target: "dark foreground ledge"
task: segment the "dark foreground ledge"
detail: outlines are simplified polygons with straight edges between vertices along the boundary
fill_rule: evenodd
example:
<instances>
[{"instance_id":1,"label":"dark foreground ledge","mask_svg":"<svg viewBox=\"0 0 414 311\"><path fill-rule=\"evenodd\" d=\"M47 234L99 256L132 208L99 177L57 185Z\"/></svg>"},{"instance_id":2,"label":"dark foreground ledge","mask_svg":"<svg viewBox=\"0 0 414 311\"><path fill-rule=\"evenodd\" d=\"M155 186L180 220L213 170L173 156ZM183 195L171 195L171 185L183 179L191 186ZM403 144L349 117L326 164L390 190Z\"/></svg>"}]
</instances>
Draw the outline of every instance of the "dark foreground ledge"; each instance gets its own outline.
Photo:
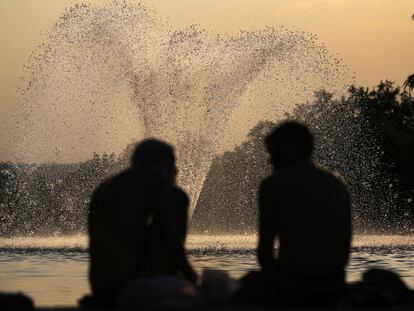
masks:
<instances>
[{"instance_id":1,"label":"dark foreground ledge","mask_svg":"<svg viewBox=\"0 0 414 311\"><path fill-rule=\"evenodd\" d=\"M309 311L307 310L316 311L322 310L324 311L328 310L343 311L408 311L414 311L414 306L405 306L397 307L399 306L385 307L378 306L360 307L302 307L298 308L276 307L265 307L243 306L225 306L227 307L222 307L202 309L200 310L209 311L266 311L270 310L287 311ZM57 307L53 308L39 308L33 309L36 311L80 311L85 309L74 308L66 307ZM123 309L112 309L98 308L96 309L91 309L91 311L119 311Z\"/></svg>"}]
</instances>

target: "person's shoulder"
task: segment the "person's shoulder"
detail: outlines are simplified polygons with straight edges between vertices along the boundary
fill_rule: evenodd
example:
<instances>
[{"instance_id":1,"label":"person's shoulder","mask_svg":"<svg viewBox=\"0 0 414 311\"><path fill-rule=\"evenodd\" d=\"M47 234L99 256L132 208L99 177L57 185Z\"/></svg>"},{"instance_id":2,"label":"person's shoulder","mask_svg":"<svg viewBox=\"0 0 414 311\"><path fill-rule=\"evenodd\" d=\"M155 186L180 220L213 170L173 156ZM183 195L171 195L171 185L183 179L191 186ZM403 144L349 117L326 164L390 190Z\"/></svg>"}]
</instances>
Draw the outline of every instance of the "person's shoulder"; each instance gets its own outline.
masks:
<instances>
[{"instance_id":1,"label":"person's shoulder","mask_svg":"<svg viewBox=\"0 0 414 311\"><path fill-rule=\"evenodd\" d=\"M325 168L315 165L314 167L318 172L321 176L330 180L337 183L342 183L341 178L341 177L338 172L329 170Z\"/></svg>"},{"instance_id":2,"label":"person's shoulder","mask_svg":"<svg viewBox=\"0 0 414 311\"><path fill-rule=\"evenodd\" d=\"M189 204L189 198L185 191L181 188L177 186L176 185L173 189L173 192L176 199L180 204L187 205Z\"/></svg>"},{"instance_id":3,"label":"person's shoulder","mask_svg":"<svg viewBox=\"0 0 414 311\"><path fill-rule=\"evenodd\" d=\"M116 187L128 182L132 179L133 179L133 175L131 171L129 170L125 170L120 172L119 173L112 176L107 179L102 183L102 187L105 188L112 187Z\"/></svg>"},{"instance_id":4,"label":"person's shoulder","mask_svg":"<svg viewBox=\"0 0 414 311\"><path fill-rule=\"evenodd\" d=\"M273 175L271 175L266 177L261 181L260 185L261 183L261 186L267 185L271 183L274 178Z\"/></svg>"},{"instance_id":5,"label":"person's shoulder","mask_svg":"<svg viewBox=\"0 0 414 311\"><path fill-rule=\"evenodd\" d=\"M125 181L129 179L130 177L130 172L128 171L123 171L119 173L108 178L104 180L95 188L93 197L102 196L108 193L113 192L114 188L116 188L125 183Z\"/></svg>"},{"instance_id":6,"label":"person's shoulder","mask_svg":"<svg viewBox=\"0 0 414 311\"><path fill-rule=\"evenodd\" d=\"M336 188L344 190L346 192L348 192L348 190L345 182L343 178L340 174L339 172L334 171L330 171L324 168L320 167L315 167L318 171L321 176L330 184L336 187Z\"/></svg>"},{"instance_id":7,"label":"person's shoulder","mask_svg":"<svg viewBox=\"0 0 414 311\"><path fill-rule=\"evenodd\" d=\"M260 189L263 191L265 191L270 188L274 188L278 181L278 180L277 176L273 173L273 174L263 179L260 184Z\"/></svg>"}]
</instances>

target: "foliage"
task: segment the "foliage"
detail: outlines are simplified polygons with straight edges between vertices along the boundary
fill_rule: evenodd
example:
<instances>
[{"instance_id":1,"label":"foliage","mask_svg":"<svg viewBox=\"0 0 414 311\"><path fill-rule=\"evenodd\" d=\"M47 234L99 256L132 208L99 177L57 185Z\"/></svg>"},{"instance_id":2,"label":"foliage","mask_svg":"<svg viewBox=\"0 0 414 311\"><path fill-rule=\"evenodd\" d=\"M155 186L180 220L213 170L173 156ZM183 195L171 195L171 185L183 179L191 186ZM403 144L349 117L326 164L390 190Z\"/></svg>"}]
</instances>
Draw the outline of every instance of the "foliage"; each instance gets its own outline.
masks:
<instances>
[{"instance_id":1,"label":"foliage","mask_svg":"<svg viewBox=\"0 0 414 311\"><path fill-rule=\"evenodd\" d=\"M414 90L414 74L411 74L404 83L403 86L405 91L406 89L407 87L409 91L410 92Z\"/></svg>"},{"instance_id":2,"label":"foliage","mask_svg":"<svg viewBox=\"0 0 414 311\"><path fill-rule=\"evenodd\" d=\"M320 165L333 171L345 181L353 197L354 230L361 232L410 232L413 227L413 179L414 139L413 124L414 120L413 101L409 94L396 87L389 81L384 81L373 90L351 86L346 97L334 100L332 94L325 91L316 91L314 100L297 106L295 110L285 117L292 119L298 119L310 126L315 135L315 161ZM232 151L216 157L207 178L192 219L192 231L221 233L238 232L252 232L256 230L257 207L257 190L260 182L270 171L267 161L267 155L263 148L263 137L277 124L267 121L260 123L251 130L246 141Z\"/></svg>"},{"instance_id":3,"label":"foliage","mask_svg":"<svg viewBox=\"0 0 414 311\"><path fill-rule=\"evenodd\" d=\"M42 165L4 163L0 164L0 236L23 235L30 235L71 234L85 232L89 200L93 190L102 180L122 169L124 165L122 156L118 158L113 155L104 154L102 155L94 154L93 158L83 163L71 164L40 164Z\"/></svg>"},{"instance_id":4,"label":"foliage","mask_svg":"<svg viewBox=\"0 0 414 311\"><path fill-rule=\"evenodd\" d=\"M346 96L335 100L332 94L319 90L312 101L298 105L286 118L299 119L310 126L316 137L315 161L328 169L336 172L347 184L353 197L353 213L355 230L365 232L380 231L409 232L413 229L414 165L414 100L410 93L397 87L392 82L386 81L371 90L360 87L351 86ZM0 235L71 234L85 231L89 200L92 190L104 179L118 172L127 166L133 145L129 145L121 155L96 154L89 161L73 164L32 164L0 163ZM264 149L263 138L277 124L270 121L260 121L249 133L245 142L234 149L214 158L191 221L191 232L230 233L251 233L256 230L257 208L257 191L260 181L271 172L267 154Z\"/></svg>"},{"instance_id":5,"label":"foliage","mask_svg":"<svg viewBox=\"0 0 414 311\"><path fill-rule=\"evenodd\" d=\"M270 165L266 162L267 156L263 146L263 138L270 130L274 125L272 122L264 121L258 123L249 133L246 141L232 151L227 152L215 158L212 163L211 168L206 178L204 186L198 200L197 205L191 220L191 231L197 233L250 233L256 230L256 226L257 210L256 206L257 196L257 187L262 179L270 173Z\"/></svg>"}]
</instances>

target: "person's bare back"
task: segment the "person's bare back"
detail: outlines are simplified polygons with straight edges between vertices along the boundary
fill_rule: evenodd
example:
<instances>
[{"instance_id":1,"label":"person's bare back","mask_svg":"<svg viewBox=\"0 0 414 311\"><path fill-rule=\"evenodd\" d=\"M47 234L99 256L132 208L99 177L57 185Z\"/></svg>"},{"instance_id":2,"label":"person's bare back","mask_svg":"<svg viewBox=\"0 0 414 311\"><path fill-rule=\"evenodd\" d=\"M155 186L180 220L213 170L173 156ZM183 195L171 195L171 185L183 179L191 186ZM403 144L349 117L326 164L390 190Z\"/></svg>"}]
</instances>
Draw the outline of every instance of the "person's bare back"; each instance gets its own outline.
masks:
<instances>
[{"instance_id":1,"label":"person's bare back","mask_svg":"<svg viewBox=\"0 0 414 311\"><path fill-rule=\"evenodd\" d=\"M259 197L259 239L257 254L261 271L248 274L242 281L242 287L234 296L234 300L239 302L275 304L280 303L293 305L302 304L325 304L334 301L344 293L345 285L345 269L349 257L352 232L351 223L351 210L350 197L346 188L340 180L332 174L314 165L311 160L313 149L313 137L307 127L297 122L285 122L274 129L267 137L265 141L273 168L273 173L261 183ZM275 240L279 241L278 252L274 254Z\"/></svg>"},{"instance_id":2,"label":"person's bare back","mask_svg":"<svg viewBox=\"0 0 414 311\"><path fill-rule=\"evenodd\" d=\"M351 238L351 222L350 197L344 185L334 176L328 172L316 167L309 161L297 161L278 169L274 174L262 182L260 192L260 242L258 250L258 258L263 269L270 269L276 259L280 269L298 276L321 278L329 276L343 276L345 267L348 261ZM277 236L279 241L279 246L277 257L273 258L273 241Z\"/></svg>"}]
</instances>

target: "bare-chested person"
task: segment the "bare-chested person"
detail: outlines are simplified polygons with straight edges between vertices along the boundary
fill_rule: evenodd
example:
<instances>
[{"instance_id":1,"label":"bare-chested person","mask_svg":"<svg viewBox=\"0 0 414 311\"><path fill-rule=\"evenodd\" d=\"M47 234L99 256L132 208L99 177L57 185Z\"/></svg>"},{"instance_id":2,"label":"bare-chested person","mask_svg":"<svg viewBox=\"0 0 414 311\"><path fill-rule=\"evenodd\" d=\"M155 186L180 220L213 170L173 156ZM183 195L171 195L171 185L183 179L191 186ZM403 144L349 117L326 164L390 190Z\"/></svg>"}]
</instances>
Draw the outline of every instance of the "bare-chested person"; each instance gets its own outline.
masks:
<instances>
[{"instance_id":1,"label":"bare-chested person","mask_svg":"<svg viewBox=\"0 0 414 311\"><path fill-rule=\"evenodd\" d=\"M262 272L246 277L243 289L236 294L238 301L272 303L283 302L288 304L303 303L323 303L331 301L341 295L345 285L345 268L349 258L351 238L351 210L349 193L341 181L329 172L314 165L311 160L313 149L313 137L308 128L298 122L285 122L274 129L267 137L265 141L274 173L261 183L259 197L259 240L257 255ZM276 257L274 253L274 240L279 239L279 247Z\"/></svg>"},{"instance_id":2,"label":"bare-chested person","mask_svg":"<svg viewBox=\"0 0 414 311\"><path fill-rule=\"evenodd\" d=\"M184 246L187 223L187 214L189 203L188 197L181 189L176 186L175 180L177 172L174 153L172 147L165 143L154 139L148 139L137 145L131 160L131 167L106 181L98 187L93 196L90 207L89 222L90 282L94 300L93 304L108 305L115 305L120 291L128 282L137 277L156 275L178 275L192 282L196 281L196 276L186 257Z\"/></svg>"}]
</instances>

